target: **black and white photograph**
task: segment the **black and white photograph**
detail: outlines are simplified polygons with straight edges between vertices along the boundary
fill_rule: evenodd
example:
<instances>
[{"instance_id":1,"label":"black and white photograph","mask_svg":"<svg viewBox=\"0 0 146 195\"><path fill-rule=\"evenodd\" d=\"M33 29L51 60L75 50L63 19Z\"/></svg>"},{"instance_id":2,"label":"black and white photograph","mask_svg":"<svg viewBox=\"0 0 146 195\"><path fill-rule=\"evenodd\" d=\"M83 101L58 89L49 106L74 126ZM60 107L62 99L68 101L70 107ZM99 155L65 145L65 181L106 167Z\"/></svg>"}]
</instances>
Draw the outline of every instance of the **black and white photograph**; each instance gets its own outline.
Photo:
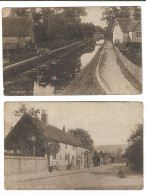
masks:
<instances>
[{"instance_id":1,"label":"black and white photograph","mask_svg":"<svg viewBox=\"0 0 146 195\"><path fill-rule=\"evenodd\" d=\"M5 189L10 190L86 190L143 190L143 104L140 102L5 102L5 107L4 158Z\"/></svg>"},{"instance_id":2,"label":"black and white photograph","mask_svg":"<svg viewBox=\"0 0 146 195\"><path fill-rule=\"evenodd\" d=\"M3 8L2 13L2 29L3 51L3 85L4 95L9 96L43 96L66 95L134 95L142 93L142 48L141 11L141 7L137 6L112 6L104 7L64 7L26 8Z\"/></svg>"}]
</instances>

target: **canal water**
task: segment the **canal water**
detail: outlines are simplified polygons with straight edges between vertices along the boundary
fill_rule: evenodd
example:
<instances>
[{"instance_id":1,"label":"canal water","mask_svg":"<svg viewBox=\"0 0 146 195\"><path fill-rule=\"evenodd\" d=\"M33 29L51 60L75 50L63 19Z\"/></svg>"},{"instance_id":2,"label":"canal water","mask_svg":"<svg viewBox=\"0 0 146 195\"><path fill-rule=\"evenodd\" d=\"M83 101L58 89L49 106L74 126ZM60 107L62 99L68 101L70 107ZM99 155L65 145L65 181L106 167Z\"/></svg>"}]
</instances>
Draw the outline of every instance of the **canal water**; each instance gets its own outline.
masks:
<instances>
[{"instance_id":1,"label":"canal water","mask_svg":"<svg viewBox=\"0 0 146 195\"><path fill-rule=\"evenodd\" d=\"M53 55L50 59L50 60L40 66L24 72L17 76L12 80L4 84L4 94L13 96L14 95L38 95L36 96L45 95L58 95L62 93L69 85L81 72L90 62L104 42L104 40L101 40L97 41L93 40L86 43L86 44L69 51L57 55L57 56Z\"/></svg>"}]
</instances>

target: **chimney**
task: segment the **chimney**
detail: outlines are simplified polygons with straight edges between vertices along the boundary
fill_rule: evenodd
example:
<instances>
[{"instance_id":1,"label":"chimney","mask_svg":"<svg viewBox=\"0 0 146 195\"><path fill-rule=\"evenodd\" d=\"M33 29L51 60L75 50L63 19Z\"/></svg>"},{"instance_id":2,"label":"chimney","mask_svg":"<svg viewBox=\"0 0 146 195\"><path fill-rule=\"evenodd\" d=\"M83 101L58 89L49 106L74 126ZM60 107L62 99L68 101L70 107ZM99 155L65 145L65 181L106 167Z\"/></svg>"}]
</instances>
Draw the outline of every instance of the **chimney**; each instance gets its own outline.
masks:
<instances>
[{"instance_id":1,"label":"chimney","mask_svg":"<svg viewBox=\"0 0 146 195\"><path fill-rule=\"evenodd\" d=\"M43 122L48 123L48 116L45 111L46 110L42 110L41 119Z\"/></svg>"},{"instance_id":2,"label":"chimney","mask_svg":"<svg viewBox=\"0 0 146 195\"><path fill-rule=\"evenodd\" d=\"M133 20L135 20L135 11L134 7L131 7L130 12L130 18Z\"/></svg>"},{"instance_id":3,"label":"chimney","mask_svg":"<svg viewBox=\"0 0 146 195\"><path fill-rule=\"evenodd\" d=\"M65 132L65 126L63 126L63 132Z\"/></svg>"}]
</instances>

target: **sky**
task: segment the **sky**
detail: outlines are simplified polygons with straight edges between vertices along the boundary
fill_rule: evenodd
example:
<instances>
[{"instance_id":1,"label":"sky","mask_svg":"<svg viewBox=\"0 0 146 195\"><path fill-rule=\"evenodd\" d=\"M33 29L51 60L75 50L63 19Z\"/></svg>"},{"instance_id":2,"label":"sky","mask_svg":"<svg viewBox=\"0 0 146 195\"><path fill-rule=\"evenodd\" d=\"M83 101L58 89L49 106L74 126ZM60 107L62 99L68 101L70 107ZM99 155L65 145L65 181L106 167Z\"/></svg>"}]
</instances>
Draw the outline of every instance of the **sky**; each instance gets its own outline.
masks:
<instances>
[{"instance_id":1,"label":"sky","mask_svg":"<svg viewBox=\"0 0 146 195\"><path fill-rule=\"evenodd\" d=\"M26 107L29 108L33 107L40 110L44 109L48 115L48 123L60 129L65 125L66 131L70 129L81 128L88 131L94 141L95 146L103 145L122 144L126 144L127 140L138 123L143 123L143 109L142 103L132 102L29 102L25 102ZM9 102L5 104L5 137L10 131L10 127L14 126L21 117L15 117L13 113L21 106L22 102Z\"/></svg>"},{"instance_id":2,"label":"sky","mask_svg":"<svg viewBox=\"0 0 146 195\"><path fill-rule=\"evenodd\" d=\"M92 22L94 25L98 25L104 28L106 26L106 22L105 21L101 21L102 13L104 9L104 7L86 7L87 16L81 17L81 21L84 22L90 22L88 23ZM3 9L3 17L5 17L9 16L10 8L7 8Z\"/></svg>"}]
</instances>

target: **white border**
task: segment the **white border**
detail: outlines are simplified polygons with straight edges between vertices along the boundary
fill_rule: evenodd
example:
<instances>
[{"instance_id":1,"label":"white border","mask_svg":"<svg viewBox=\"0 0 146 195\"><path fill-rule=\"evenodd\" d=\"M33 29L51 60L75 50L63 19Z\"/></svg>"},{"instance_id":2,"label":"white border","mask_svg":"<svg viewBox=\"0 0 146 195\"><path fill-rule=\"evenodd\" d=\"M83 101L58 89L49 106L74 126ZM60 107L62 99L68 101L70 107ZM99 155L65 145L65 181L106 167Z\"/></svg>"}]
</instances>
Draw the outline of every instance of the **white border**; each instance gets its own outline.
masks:
<instances>
[{"instance_id":1,"label":"white border","mask_svg":"<svg viewBox=\"0 0 146 195\"><path fill-rule=\"evenodd\" d=\"M4 141L3 140L4 136L3 132L4 127L3 123L4 119L4 110L3 106L5 101L139 101L144 102L144 108L145 106L146 93L145 95L146 87L146 66L146 53L145 55L146 47L146 2L142 2L136 1L137 2L128 1L130 2L112 1L96 1L98 2L92 1L80 1L82 2L76 1L40 1L9 1L3 2L5 1L0 1L0 10L4 7L57 7L80 6L84 7L89 6L141 6L142 10L142 25L143 45L142 44L143 53L143 94L139 95L132 95L134 96L128 95L117 95L115 96L111 95L111 96L107 95L103 96L102 95L98 96L47 96L37 96L13 97L3 96L3 92L2 63L2 37L1 35L0 37L1 48L0 46L0 57L1 55L0 62L0 193L7 194L11 193L13 194L26 193L26 191L8 191L4 190L4 176L3 146ZM80 193L86 193L84 194L91 193L100 193L104 194L107 193L112 195L117 193L117 191L90 191L92 192L84 191L70 191L71 194L75 193L79 194ZM68 191L44 191L42 192L46 194L49 193L54 193L52 194L58 193L62 194L64 193L68 193ZM130 191L134 194L138 193L142 194L146 194L146 190L145 189L141 191ZM29 191L29 193L33 193L37 194L41 192L42 191ZM2 36L2 34L1 29L2 24L1 23L1 18L0 20L0 31ZM119 195L123 193L123 191L118 191ZM129 193L129 191L125 191L124 190L125 195ZM146 156L146 152L144 152L144 156ZM2 17L1 12L0 13L0 17Z\"/></svg>"}]
</instances>

